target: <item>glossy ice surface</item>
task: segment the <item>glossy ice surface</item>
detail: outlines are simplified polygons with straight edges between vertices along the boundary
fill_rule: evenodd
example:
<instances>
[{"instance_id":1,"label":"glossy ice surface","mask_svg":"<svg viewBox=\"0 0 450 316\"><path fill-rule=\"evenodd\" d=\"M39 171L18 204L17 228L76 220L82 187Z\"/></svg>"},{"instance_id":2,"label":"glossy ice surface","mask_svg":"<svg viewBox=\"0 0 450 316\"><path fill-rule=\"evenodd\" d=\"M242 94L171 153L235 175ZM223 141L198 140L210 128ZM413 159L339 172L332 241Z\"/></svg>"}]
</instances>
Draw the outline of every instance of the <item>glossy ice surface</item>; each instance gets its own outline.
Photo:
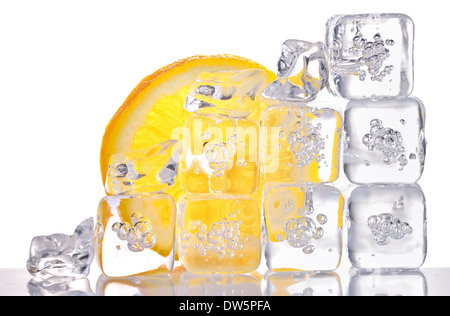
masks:
<instances>
[{"instance_id":1,"label":"glossy ice surface","mask_svg":"<svg viewBox=\"0 0 450 316\"><path fill-rule=\"evenodd\" d=\"M196 83L190 87L185 103L184 108L190 112L216 114L225 115L233 117L246 117L250 115L254 108L256 95L261 85L264 81L266 74L263 70L255 69L250 69L239 71L230 71L206 73L201 73L198 78Z\"/></svg>"},{"instance_id":2,"label":"glossy ice surface","mask_svg":"<svg viewBox=\"0 0 450 316\"><path fill-rule=\"evenodd\" d=\"M336 269L340 263L342 252L342 240L341 233L344 202L343 197L339 190L329 185L304 186L300 185L279 185L269 189L264 197L264 212L266 232L265 253L268 268L273 271L295 270L310 271L331 271Z\"/></svg>"},{"instance_id":3,"label":"glossy ice surface","mask_svg":"<svg viewBox=\"0 0 450 316\"><path fill-rule=\"evenodd\" d=\"M177 176L178 166L178 161L181 148L181 144L175 140L168 140L163 143L136 151L123 154L114 155L110 158L109 167L105 184L105 191L109 194L131 194L157 192L168 188L173 185Z\"/></svg>"},{"instance_id":4,"label":"glossy ice surface","mask_svg":"<svg viewBox=\"0 0 450 316\"><path fill-rule=\"evenodd\" d=\"M164 271L169 271L173 268L174 256L175 224L176 218L176 203L170 195L163 193L111 196L103 198L99 203L95 236L96 251L100 266L104 274L111 277L121 277L135 275L157 270Z\"/></svg>"},{"instance_id":5,"label":"glossy ice surface","mask_svg":"<svg viewBox=\"0 0 450 316\"><path fill-rule=\"evenodd\" d=\"M287 40L283 45L282 50L282 54L278 62L278 67L277 80L270 84L264 91L264 96L268 98L275 99L279 101L304 102L311 101L315 99L320 91L328 85L328 68L326 60L324 44L320 42L314 43L298 40Z\"/></svg>"},{"instance_id":6,"label":"glossy ice surface","mask_svg":"<svg viewBox=\"0 0 450 316\"><path fill-rule=\"evenodd\" d=\"M385 99L377 101L365 100L353 100L348 103L345 113L345 131L346 135L344 149L344 171L347 177L351 182L359 184L378 183L414 183L420 179L424 168L426 152L425 125L425 110L421 101L415 97L405 99Z\"/></svg>"},{"instance_id":7,"label":"glossy ice surface","mask_svg":"<svg viewBox=\"0 0 450 316\"><path fill-rule=\"evenodd\" d=\"M363 269L390 269L417 269L422 265L426 257L427 249L426 208L424 194L419 186L415 185L368 185L357 187L352 193L348 203L348 249L350 261L355 267Z\"/></svg>"},{"instance_id":8,"label":"glossy ice surface","mask_svg":"<svg viewBox=\"0 0 450 316\"><path fill-rule=\"evenodd\" d=\"M180 165L181 185L185 193L197 194L204 193L238 194L240 195L251 194L256 191L258 184L258 124L250 119L240 119L226 117L194 114L187 120L184 138L184 142Z\"/></svg>"},{"instance_id":9,"label":"glossy ice surface","mask_svg":"<svg viewBox=\"0 0 450 316\"><path fill-rule=\"evenodd\" d=\"M338 111L332 109L321 103L313 103L303 106L282 103L268 108L262 113L261 120L260 146L261 150L261 176L265 181L277 183L281 182L296 183L319 183L335 181L339 176L341 140L343 124L341 116Z\"/></svg>"},{"instance_id":10,"label":"glossy ice surface","mask_svg":"<svg viewBox=\"0 0 450 316\"><path fill-rule=\"evenodd\" d=\"M187 270L194 273L242 273L254 271L259 265L261 257L261 225L260 206L255 200L241 196L217 195L191 195L182 197L178 203L179 208L177 228L177 244L180 260Z\"/></svg>"},{"instance_id":11,"label":"glossy ice surface","mask_svg":"<svg viewBox=\"0 0 450 316\"><path fill-rule=\"evenodd\" d=\"M90 266L94 258L94 222L91 217L82 222L75 230L74 235L56 234L48 236L42 236L34 237L31 243L28 260L26 264L28 272L34 277L43 279L55 277L80 278L87 276L89 274Z\"/></svg>"},{"instance_id":12,"label":"glossy ice surface","mask_svg":"<svg viewBox=\"0 0 450 316\"><path fill-rule=\"evenodd\" d=\"M330 71L330 90L335 94L348 99L357 99L389 97L408 97L413 89L413 54L414 26L413 22L408 16L401 14L365 14L361 15L339 15L331 18L327 24L326 42Z\"/></svg>"}]
</instances>

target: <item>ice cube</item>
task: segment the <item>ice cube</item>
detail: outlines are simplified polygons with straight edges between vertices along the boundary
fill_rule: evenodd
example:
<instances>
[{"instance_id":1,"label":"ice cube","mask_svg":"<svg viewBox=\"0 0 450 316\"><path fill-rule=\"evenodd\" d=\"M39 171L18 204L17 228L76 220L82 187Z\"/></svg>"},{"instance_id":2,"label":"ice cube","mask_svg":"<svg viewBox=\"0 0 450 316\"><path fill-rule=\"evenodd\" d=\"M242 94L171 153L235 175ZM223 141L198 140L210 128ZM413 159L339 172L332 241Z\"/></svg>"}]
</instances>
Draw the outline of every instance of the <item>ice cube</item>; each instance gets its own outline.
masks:
<instances>
[{"instance_id":1,"label":"ice cube","mask_svg":"<svg viewBox=\"0 0 450 316\"><path fill-rule=\"evenodd\" d=\"M307 273L301 272L267 272L263 280L264 295L267 296L342 296L343 294L340 278L337 274L329 272L311 272Z\"/></svg>"},{"instance_id":2,"label":"ice cube","mask_svg":"<svg viewBox=\"0 0 450 316\"><path fill-rule=\"evenodd\" d=\"M367 185L358 187L353 191L349 200L348 226L348 246L350 262L356 267L362 269L418 269L424 262L427 251L426 210L425 199L422 191L418 185ZM396 208L396 203L402 199L404 205L402 209Z\"/></svg>"},{"instance_id":3,"label":"ice cube","mask_svg":"<svg viewBox=\"0 0 450 316\"><path fill-rule=\"evenodd\" d=\"M265 181L277 183L281 182L300 183L314 183L333 182L338 178L340 166L341 141L343 126L343 121L339 112L326 103L313 102L306 105L299 105L284 103L267 108L262 114L260 136L261 176Z\"/></svg>"},{"instance_id":4,"label":"ice cube","mask_svg":"<svg viewBox=\"0 0 450 316\"><path fill-rule=\"evenodd\" d=\"M318 185L308 186L283 184L272 187L265 191L263 208L264 212L266 232L265 252L267 265L270 270L275 271L286 270L319 271L331 271L336 269L340 263L342 252L342 240L341 235L343 204L343 197L339 190L329 185Z\"/></svg>"},{"instance_id":5,"label":"ice cube","mask_svg":"<svg viewBox=\"0 0 450 316\"><path fill-rule=\"evenodd\" d=\"M329 73L325 55L325 51L324 44L320 42L312 43L306 41L296 40L287 40L283 45L282 54L278 62L278 75L277 80L272 83L265 89L263 93L266 98L275 99L281 101L297 101L306 102L314 100L322 89L327 86Z\"/></svg>"},{"instance_id":6,"label":"ice cube","mask_svg":"<svg viewBox=\"0 0 450 316\"><path fill-rule=\"evenodd\" d=\"M414 24L410 17L402 14L364 14L362 15L340 15L332 17L327 23L326 40L326 46L330 70L330 89L333 94L349 99L358 99L392 97L408 97L413 90L413 56Z\"/></svg>"},{"instance_id":7,"label":"ice cube","mask_svg":"<svg viewBox=\"0 0 450 316\"><path fill-rule=\"evenodd\" d=\"M347 177L351 182L359 184L374 183L416 183L423 173L426 152L425 127L425 110L421 101L415 97L406 99L385 99L376 101L368 100L351 100L347 106L345 113L345 124L346 142L344 148L344 171Z\"/></svg>"},{"instance_id":8,"label":"ice cube","mask_svg":"<svg viewBox=\"0 0 450 316\"><path fill-rule=\"evenodd\" d=\"M55 234L48 236L42 236L34 237L31 243L29 258L26 264L28 272L34 277L45 279L51 277L69 277L80 278L88 275L90 266L94 258L94 223L92 217L82 222L75 230L74 235Z\"/></svg>"},{"instance_id":9,"label":"ice cube","mask_svg":"<svg viewBox=\"0 0 450 316\"><path fill-rule=\"evenodd\" d=\"M181 186L186 193L198 194L204 193L239 194L252 194L256 191L258 184L258 124L252 120L244 118L233 118L221 116L212 116L205 114L193 114L186 122L182 154L180 162L180 174Z\"/></svg>"},{"instance_id":10,"label":"ice cube","mask_svg":"<svg viewBox=\"0 0 450 316\"><path fill-rule=\"evenodd\" d=\"M181 147L181 142L174 140L167 140L155 146L123 154L114 155L110 158L109 167L105 184L105 191L109 194L125 194L148 193L161 191L173 185L176 179L178 171L178 163Z\"/></svg>"},{"instance_id":11,"label":"ice cube","mask_svg":"<svg viewBox=\"0 0 450 316\"><path fill-rule=\"evenodd\" d=\"M254 108L256 95L266 76L266 74L263 70L255 69L247 70L213 72L200 74L195 84L189 89L185 102L184 108L189 112L195 112L221 114L233 117L245 117L250 115Z\"/></svg>"},{"instance_id":12,"label":"ice cube","mask_svg":"<svg viewBox=\"0 0 450 316\"><path fill-rule=\"evenodd\" d=\"M95 247L100 266L105 275L111 277L123 277L140 274L156 270L171 271L174 263L174 247L176 211L176 204L172 197L165 193L144 194L111 196L104 197L99 203L95 233Z\"/></svg>"},{"instance_id":13,"label":"ice cube","mask_svg":"<svg viewBox=\"0 0 450 316\"><path fill-rule=\"evenodd\" d=\"M180 260L189 272L206 274L215 273L244 273L256 270L260 264L261 254L261 226L260 205L254 200L243 196L223 195L189 195L181 198L178 203L177 245Z\"/></svg>"}]
</instances>

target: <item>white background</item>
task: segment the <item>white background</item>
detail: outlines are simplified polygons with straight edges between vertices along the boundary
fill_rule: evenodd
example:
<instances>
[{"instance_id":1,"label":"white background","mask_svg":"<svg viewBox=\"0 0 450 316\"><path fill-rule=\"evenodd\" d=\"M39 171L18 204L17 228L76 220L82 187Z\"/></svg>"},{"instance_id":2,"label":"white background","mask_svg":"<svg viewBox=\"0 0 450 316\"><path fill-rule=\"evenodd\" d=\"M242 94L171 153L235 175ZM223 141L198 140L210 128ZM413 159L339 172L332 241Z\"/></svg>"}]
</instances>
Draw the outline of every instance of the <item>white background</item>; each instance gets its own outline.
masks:
<instances>
[{"instance_id":1,"label":"white background","mask_svg":"<svg viewBox=\"0 0 450 316\"><path fill-rule=\"evenodd\" d=\"M428 148L425 172L419 183L427 197L429 252L425 267L450 267L449 229L450 215L448 204L450 197L446 181L449 177L449 147L450 107L447 96L448 88L449 17L443 1L407 1L391 0L361 1L241 0L127 1L105 0L49 1L1 0L0 5L0 177L0 268L25 267L31 237L59 232L71 234L77 224L86 218L95 215L98 202L104 195L99 168L99 153L104 129L111 117L140 80L166 64L191 55L228 53L250 58L274 70L284 41L289 38L323 42L327 18L337 14L374 13L405 13L412 17L416 24L415 55L415 88L413 95L422 99L427 110L426 132Z\"/></svg>"}]
</instances>

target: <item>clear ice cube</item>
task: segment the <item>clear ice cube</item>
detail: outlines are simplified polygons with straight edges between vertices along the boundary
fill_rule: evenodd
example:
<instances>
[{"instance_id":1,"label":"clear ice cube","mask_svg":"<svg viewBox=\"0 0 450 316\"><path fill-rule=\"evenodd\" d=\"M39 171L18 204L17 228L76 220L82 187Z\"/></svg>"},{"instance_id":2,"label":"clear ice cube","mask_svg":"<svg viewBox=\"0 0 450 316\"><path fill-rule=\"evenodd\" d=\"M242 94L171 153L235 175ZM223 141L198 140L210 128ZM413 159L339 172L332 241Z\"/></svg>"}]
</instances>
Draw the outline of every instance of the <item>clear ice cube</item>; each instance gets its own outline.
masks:
<instances>
[{"instance_id":1,"label":"clear ice cube","mask_svg":"<svg viewBox=\"0 0 450 316\"><path fill-rule=\"evenodd\" d=\"M427 252L426 210L424 194L418 185L367 185L358 187L352 192L348 205L348 248L350 261L356 267L362 269L418 269L424 262ZM400 203L403 207L398 207Z\"/></svg>"},{"instance_id":2,"label":"clear ice cube","mask_svg":"<svg viewBox=\"0 0 450 316\"><path fill-rule=\"evenodd\" d=\"M258 164L259 160L258 145L258 124L252 120L244 118L234 118L204 114L193 114L186 122L182 154L180 162L180 183L185 193L199 194L208 193L233 194L253 194L258 186Z\"/></svg>"},{"instance_id":3,"label":"clear ice cube","mask_svg":"<svg viewBox=\"0 0 450 316\"><path fill-rule=\"evenodd\" d=\"M340 263L342 252L342 239L341 235L343 204L343 197L339 190L329 185L320 185L308 186L284 184L272 187L265 194L263 203L266 235L265 254L268 268L273 271L280 271L286 269L308 271L331 271L336 269Z\"/></svg>"},{"instance_id":4,"label":"clear ice cube","mask_svg":"<svg viewBox=\"0 0 450 316\"><path fill-rule=\"evenodd\" d=\"M330 70L330 89L333 94L349 99L358 99L392 97L406 97L411 94L413 87L413 56L414 24L410 17L402 14L364 14L362 15L340 15L332 17L327 23L326 38L326 46Z\"/></svg>"},{"instance_id":5,"label":"clear ice cube","mask_svg":"<svg viewBox=\"0 0 450 316\"><path fill-rule=\"evenodd\" d=\"M316 102L300 105L285 103L271 106L262 113L260 136L261 177L267 182L280 183L316 183L333 182L338 178L340 168L341 142L343 127L343 121L340 113L327 104Z\"/></svg>"},{"instance_id":6,"label":"clear ice cube","mask_svg":"<svg viewBox=\"0 0 450 316\"><path fill-rule=\"evenodd\" d=\"M322 89L327 86L329 73L325 55L325 47L323 43L319 42L315 43L299 40L287 40L283 45L282 50L282 54L278 62L278 67L277 80L272 83L264 90L263 94L266 98L275 99L280 101L301 102L306 102L314 100Z\"/></svg>"},{"instance_id":7,"label":"clear ice cube","mask_svg":"<svg viewBox=\"0 0 450 316\"><path fill-rule=\"evenodd\" d=\"M233 117L246 117L250 115L254 109L256 96L259 89L265 79L266 74L263 70L255 69L247 70L213 72L209 73L205 72L200 74L195 84L190 87L185 102L184 108L189 112L221 114Z\"/></svg>"},{"instance_id":8,"label":"clear ice cube","mask_svg":"<svg viewBox=\"0 0 450 316\"><path fill-rule=\"evenodd\" d=\"M32 238L29 254L29 258L26 264L28 272L34 277L45 279L52 277L66 277L81 278L88 275L90 266L94 258L94 222L91 217L82 222L75 230L74 235L55 234L48 236L40 236Z\"/></svg>"},{"instance_id":9,"label":"clear ice cube","mask_svg":"<svg viewBox=\"0 0 450 316\"><path fill-rule=\"evenodd\" d=\"M168 140L155 146L123 154L114 155L110 158L109 167L105 184L105 191L109 194L125 194L148 193L157 192L166 189L174 184L178 171L178 163L181 147L181 142L174 140Z\"/></svg>"},{"instance_id":10,"label":"clear ice cube","mask_svg":"<svg viewBox=\"0 0 450 316\"><path fill-rule=\"evenodd\" d=\"M385 99L376 101L368 100L351 100L347 106L345 114L344 171L350 181L357 184L380 183L416 183L420 178L424 169L426 150L425 127L425 110L421 101L415 97L405 99Z\"/></svg>"},{"instance_id":11,"label":"clear ice cube","mask_svg":"<svg viewBox=\"0 0 450 316\"><path fill-rule=\"evenodd\" d=\"M343 294L340 278L337 274L329 272L312 272L308 273L300 272L267 272L263 280L264 295L267 296L342 296Z\"/></svg>"},{"instance_id":12,"label":"clear ice cube","mask_svg":"<svg viewBox=\"0 0 450 316\"><path fill-rule=\"evenodd\" d=\"M176 212L176 205L174 199L167 193L153 193L151 194L143 194L112 196L105 197L99 202L95 232L95 248L100 267L105 275L111 277L124 277L154 271L171 271L174 263L174 247Z\"/></svg>"},{"instance_id":13,"label":"clear ice cube","mask_svg":"<svg viewBox=\"0 0 450 316\"><path fill-rule=\"evenodd\" d=\"M260 205L254 200L244 196L222 195L190 195L180 198L178 205L177 236L177 247L180 260L188 271L201 274L222 273L244 273L256 270L260 264L261 256L261 226Z\"/></svg>"}]
</instances>

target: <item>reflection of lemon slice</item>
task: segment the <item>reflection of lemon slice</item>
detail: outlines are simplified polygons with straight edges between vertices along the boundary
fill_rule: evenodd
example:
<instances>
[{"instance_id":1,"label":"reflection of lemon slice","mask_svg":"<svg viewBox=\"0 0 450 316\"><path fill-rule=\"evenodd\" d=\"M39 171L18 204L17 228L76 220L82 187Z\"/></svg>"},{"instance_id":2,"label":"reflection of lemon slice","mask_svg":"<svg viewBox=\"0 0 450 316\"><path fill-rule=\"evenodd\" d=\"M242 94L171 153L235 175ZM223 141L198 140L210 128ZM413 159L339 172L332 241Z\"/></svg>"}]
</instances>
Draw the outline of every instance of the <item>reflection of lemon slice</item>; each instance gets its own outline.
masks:
<instances>
[{"instance_id":1,"label":"reflection of lemon slice","mask_svg":"<svg viewBox=\"0 0 450 316\"><path fill-rule=\"evenodd\" d=\"M156 145L169 139L179 139L181 135L174 135L172 131L184 126L187 118L192 114L184 110L183 106L188 89L196 80L200 73L205 72L251 69L263 69L267 74L264 86L276 79L276 75L262 66L253 61L240 57L228 55L219 55L215 56L195 56L180 60L159 70L143 79L131 93L110 121L105 131L102 144L100 161L102 178L105 184L109 160L112 155L137 150ZM256 107L250 117L258 122L262 111L268 105L257 98ZM175 185L166 191L177 200L182 193L178 178Z\"/></svg>"}]
</instances>

